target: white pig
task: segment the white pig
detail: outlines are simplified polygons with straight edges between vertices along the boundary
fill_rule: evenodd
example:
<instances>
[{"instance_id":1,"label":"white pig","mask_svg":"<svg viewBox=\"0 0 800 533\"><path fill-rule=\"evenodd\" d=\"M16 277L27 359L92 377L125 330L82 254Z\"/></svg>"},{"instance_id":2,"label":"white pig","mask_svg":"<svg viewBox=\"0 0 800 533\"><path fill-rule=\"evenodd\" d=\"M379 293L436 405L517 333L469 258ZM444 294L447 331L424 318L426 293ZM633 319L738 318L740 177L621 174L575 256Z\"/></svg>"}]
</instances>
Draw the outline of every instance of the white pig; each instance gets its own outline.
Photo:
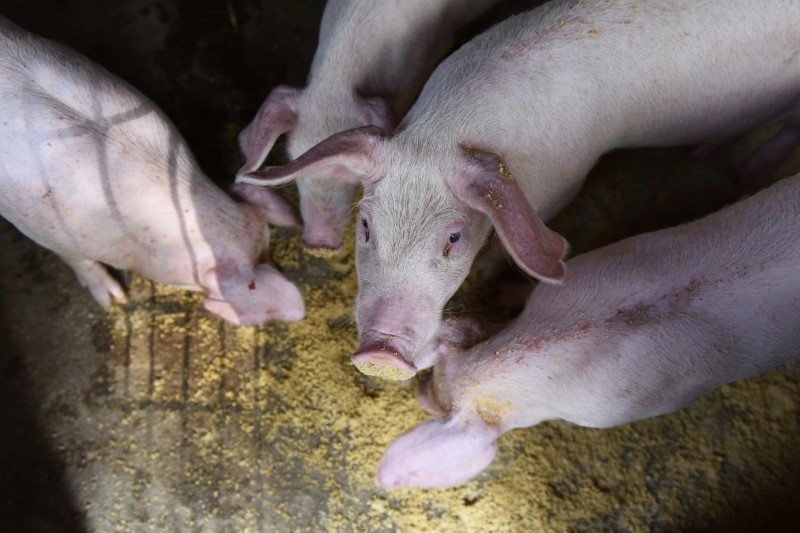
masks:
<instances>
[{"instance_id":1,"label":"white pig","mask_svg":"<svg viewBox=\"0 0 800 533\"><path fill-rule=\"evenodd\" d=\"M140 93L99 66L67 48L26 32L7 20L0 17L0 213L28 237L59 254L102 306L127 299L124 290L102 264L136 271L154 280L204 292L206 309L238 324L253 324L276 318L299 320L305 308L297 288L270 266L255 263L268 242L267 221L298 225L299 219L289 203L275 192L245 185L237 186L236 193L253 204L236 201L214 185L199 168L182 137L160 110Z\"/></svg>"},{"instance_id":2,"label":"white pig","mask_svg":"<svg viewBox=\"0 0 800 533\"><path fill-rule=\"evenodd\" d=\"M564 278L565 241L543 224L570 201L601 154L618 147L689 144L725 139L767 120L785 118L793 111L800 93L800 0L631 1L555 1L531 12L508 19L469 42L439 65L392 139L381 135L375 128L356 129L333 136L285 166L251 174L273 185L309 175L365 184L358 225L357 262L360 288L355 309L361 346L352 359L366 371L408 378L420 367L417 351L438 330L444 305L462 282L492 225L514 261L539 280L558 283ZM793 123L754 157L754 166L788 151L799 139Z\"/></svg>"},{"instance_id":3,"label":"white pig","mask_svg":"<svg viewBox=\"0 0 800 533\"><path fill-rule=\"evenodd\" d=\"M328 0L322 19L319 42L305 89L283 86L276 87L262 105L254 119L240 134L240 146L247 160L239 172L239 181L247 182L246 173L257 170L263 163L277 138L287 132L287 147L289 158L294 159L334 133L370 124L391 131L397 123L395 117L405 114L438 60L453 46L456 30L499 0ZM352 201L357 185L318 177L312 174L298 180L301 213L304 223L304 243L310 250L322 251L341 248L345 226L350 218Z\"/></svg>"},{"instance_id":4,"label":"white pig","mask_svg":"<svg viewBox=\"0 0 800 533\"><path fill-rule=\"evenodd\" d=\"M497 335L462 352L447 342L426 354L435 364L432 379L420 387L419 398L425 409L441 416L424 422L392 443L378 465L378 481L385 487L417 486L442 487L462 482L482 471L494 458L497 437L508 431L557 418L587 427L606 428L679 410L715 387L753 375L800 356L800 174L703 219L682 226L640 235L580 256L569 262L570 275L562 287L540 284L531 295L522 314Z\"/></svg>"}]
</instances>

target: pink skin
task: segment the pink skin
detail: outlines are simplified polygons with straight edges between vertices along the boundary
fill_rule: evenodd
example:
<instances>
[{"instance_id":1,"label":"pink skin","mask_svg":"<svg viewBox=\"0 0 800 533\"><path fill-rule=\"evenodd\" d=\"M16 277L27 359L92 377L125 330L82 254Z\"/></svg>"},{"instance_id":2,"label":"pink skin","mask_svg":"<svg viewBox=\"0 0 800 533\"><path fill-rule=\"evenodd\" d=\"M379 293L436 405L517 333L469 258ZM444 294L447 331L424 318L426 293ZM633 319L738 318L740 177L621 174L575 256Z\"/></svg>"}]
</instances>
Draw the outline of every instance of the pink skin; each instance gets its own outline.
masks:
<instances>
[{"instance_id":1,"label":"pink skin","mask_svg":"<svg viewBox=\"0 0 800 533\"><path fill-rule=\"evenodd\" d=\"M495 335L449 322L445 338L425 346L434 369L432 377L420 385L418 396L421 406L435 416L393 441L378 464L377 479L383 487L448 487L477 475L493 460L497 439L506 431L557 419L588 427L606 428L668 413L687 406L701 395L725 383L740 380L797 358L800 334L800 174L703 219L685 225L637 236L569 260L570 278L560 287L537 285L520 316ZM470 348L478 334L491 337Z\"/></svg>"},{"instance_id":2,"label":"pink skin","mask_svg":"<svg viewBox=\"0 0 800 533\"><path fill-rule=\"evenodd\" d=\"M280 86L272 90L252 121L240 134L240 147L247 160L236 176L239 181L254 183L252 173L262 165L278 137L287 133L288 157L293 160L332 134L358 127L373 125L390 132L397 125L396 117L405 114L435 65L453 44L456 30L498 1L496 0L405 0L401 2L356 2L349 0L329 0L322 18L319 43L305 89ZM351 205L358 183L333 181L313 173L297 179L300 196L300 208L305 226L304 243L309 249L340 249L343 235L351 216Z\"/></svg>"},{"instance_id":3,"label":"pink skin","mask_svg":"<svg viewBox=\"0 0 800 533\"><path fill-rule=\"evenodd\" d=\"M299 320L305 312L299 290L271 266L257 263L268 247L268 223L299 226L300 220L294 208L277 192L247 185L237 185L231 189L235 198L218 189L200 170L183 139L159 109L133 88L71 50L28 33L0 17L0 138L0 213L32 240L54 251L72 267L80 281L103 307L126 300L125 291L106 269L106 265L136 271L153 280L204 292L205 308L236 324L256 324L270 319Z\"/></svg>"},{"instance_id":4,"label":"pink skin","mask_svg":"<svg viewBox=\"0 0 800 533\"><path fill-rule=\"evenodd\" d=\"M359 360L422 369L420 350L436 332L446 303L464 280L492 225L514 260L529 274L548 283L558 283L566 276L562 261L567 244L544 225L574 197L591 167L604 152L621 147L681 145L729 138L768 120L792 119L800 92L800 34L794 29L800 18L800 4L786 0L757 5L747 0L713 0L687 3L677 10L656 2L588 0L576 2L564 0L504 21L463 46L440 64L391 138L378 134L374 128L345 131L326 139L288 165L249 174L255 183L276 185L307 176L365 185L357 226L357 264L360 288L355 307L362 347L356 354ZM755 168L782 156L797 140L790 127L753 158Z\"/></svg>"}]
</instances>

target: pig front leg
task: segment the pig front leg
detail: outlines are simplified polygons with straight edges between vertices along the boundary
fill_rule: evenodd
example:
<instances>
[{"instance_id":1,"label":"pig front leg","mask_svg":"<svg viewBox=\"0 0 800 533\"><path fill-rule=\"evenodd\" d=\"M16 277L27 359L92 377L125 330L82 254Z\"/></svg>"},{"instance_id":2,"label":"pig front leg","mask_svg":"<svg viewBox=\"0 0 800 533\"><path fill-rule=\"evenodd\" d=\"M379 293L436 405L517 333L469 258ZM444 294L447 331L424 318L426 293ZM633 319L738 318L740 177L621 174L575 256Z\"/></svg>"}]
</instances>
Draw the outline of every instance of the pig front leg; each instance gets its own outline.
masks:
<instances>
[{"instance_id":1,"label":"pig front leg","mask_svg":"<svg viewBox=\"0 0 800 533\"><path fill-rule=\"evenodd\" d=\"M74 271L80 283L89 290L96 301L105 309L109 309L114 300L120 303L127 303L127 297L125 291L119 283L110 275L105 266L98 262L89 260L68 258L60 256L64 262L68 264Z\"/></svg>"},{"instance_id":2,"label":"pig front leg","mask_svg":"<svg viewBox=\"0 0 800 533\"><path fill-rule=\"evenodd\" d=\"M443 488L453 486L463 482L478 474L492 462L496 453L496 441L500 434L500 429L481 420L465 419L461 416L453 414L448 416L427 420L395 440L389 447L379 462L377 470L377 481L383 488L396 488L408 486L416 486L426 488Z\"/></svg>"}]
</instances>

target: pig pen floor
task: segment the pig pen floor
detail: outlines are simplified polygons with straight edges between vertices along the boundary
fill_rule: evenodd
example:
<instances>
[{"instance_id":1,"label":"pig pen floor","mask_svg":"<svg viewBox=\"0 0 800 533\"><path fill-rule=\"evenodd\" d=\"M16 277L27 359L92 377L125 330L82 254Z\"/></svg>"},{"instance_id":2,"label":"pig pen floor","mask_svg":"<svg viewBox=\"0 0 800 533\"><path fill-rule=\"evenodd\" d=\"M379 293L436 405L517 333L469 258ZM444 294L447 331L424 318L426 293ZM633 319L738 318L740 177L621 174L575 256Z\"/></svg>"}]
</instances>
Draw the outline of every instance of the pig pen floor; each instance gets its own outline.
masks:
<instances>
[{"instance_id":1,"label":"pig pen floor","mask_svg":"<svg viewBox=\"0 0 800 533\"><path fill-rule=\"evenodd\" d=\"M475 480L454 489L382 491L374 482L375 463L391 440L426 417L414 400L414 385L385 382L358 374L346 356L356 345L351 309L356 288L352 238L343 252L326 260L304 253L296 230L274 231L272 257L301 288L309 308L306 320L296 324L273 323L249 328L227 325L203 311L198 296L127 275L131 301L107 313L98 308L64 264L3 221L0 225L0 511L4 531L259 531L263 532L376 531L795 531L800 511L800 365L790 365L715 391L680 412L610 430L595 430L548 423L502 436L497 461ZM206 171L223 185L238 167L235 137L271 87L279 83L302 84L314 49L322 1L260 2L122 1L102 6L89 0L49 2L6 0L3 14L26 28L69 44L140 88L168 113L191 143ZM737 164L769 131L760 131L701 159L691 159L689 149L616 152L601 160L578 199L550 225L571 240L573 255L636 233L690 220L799 169L798 160L751 187L736 186L731 179ZM487 310L495 289L472 278L451 307L451 312ZM502 4L495 17L521 2Z\"/></svg>"}]
</instances>

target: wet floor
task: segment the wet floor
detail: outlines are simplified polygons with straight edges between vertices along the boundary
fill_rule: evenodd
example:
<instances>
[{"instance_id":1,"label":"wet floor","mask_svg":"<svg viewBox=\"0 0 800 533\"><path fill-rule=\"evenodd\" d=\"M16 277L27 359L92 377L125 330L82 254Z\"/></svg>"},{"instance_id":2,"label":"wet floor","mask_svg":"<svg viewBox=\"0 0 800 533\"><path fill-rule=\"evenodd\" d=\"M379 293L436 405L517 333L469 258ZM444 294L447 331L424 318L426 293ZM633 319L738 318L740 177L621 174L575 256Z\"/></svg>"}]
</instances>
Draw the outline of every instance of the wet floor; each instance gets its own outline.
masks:
<instances>
[{"instance_id":1,"label":"wet floor","mask_svg":"<svg viewBox=\"0 0 800 533\"><path fill-rule=\"evenodd\" d=\"M794 364L713 392L682 412L606 431L546 424L502 436L498 460L478 478L452 490L383 492L374 482L375 463L391 440L426 417L414 400L414 384L389 383L359 375L346 356L356 346L351 309L356 286L351 237L342 253L328 260L306 255L295 230L274 231L272 257L301 289L308 306L308 319L298 324L272 323L247 329L226 324L204 311L198 296L126 275L131 301L107 314L98 307L62 262L0 221L0 511L7 531L315 531L788 531L800 516L800 367ZM302 86L314 51L323 1L166 1L4 0L2 13L25 28L69 45L136 86L163 108L185 136L206 172L221 185L227 184L240 164L235 138L270 89L281 82ZM754 185L740 187L732 179L738 164L769 131L764 129L701 159L691 159L689 148L617 152L601 160L579 198L551 224L580 253L629 235L696 218L800 168L800 159ZM474 279L451 307L454 311L487 309L494 290ZM510 2L476 24L476 28L524 2Z\"/></svg>"}]
</instances>

